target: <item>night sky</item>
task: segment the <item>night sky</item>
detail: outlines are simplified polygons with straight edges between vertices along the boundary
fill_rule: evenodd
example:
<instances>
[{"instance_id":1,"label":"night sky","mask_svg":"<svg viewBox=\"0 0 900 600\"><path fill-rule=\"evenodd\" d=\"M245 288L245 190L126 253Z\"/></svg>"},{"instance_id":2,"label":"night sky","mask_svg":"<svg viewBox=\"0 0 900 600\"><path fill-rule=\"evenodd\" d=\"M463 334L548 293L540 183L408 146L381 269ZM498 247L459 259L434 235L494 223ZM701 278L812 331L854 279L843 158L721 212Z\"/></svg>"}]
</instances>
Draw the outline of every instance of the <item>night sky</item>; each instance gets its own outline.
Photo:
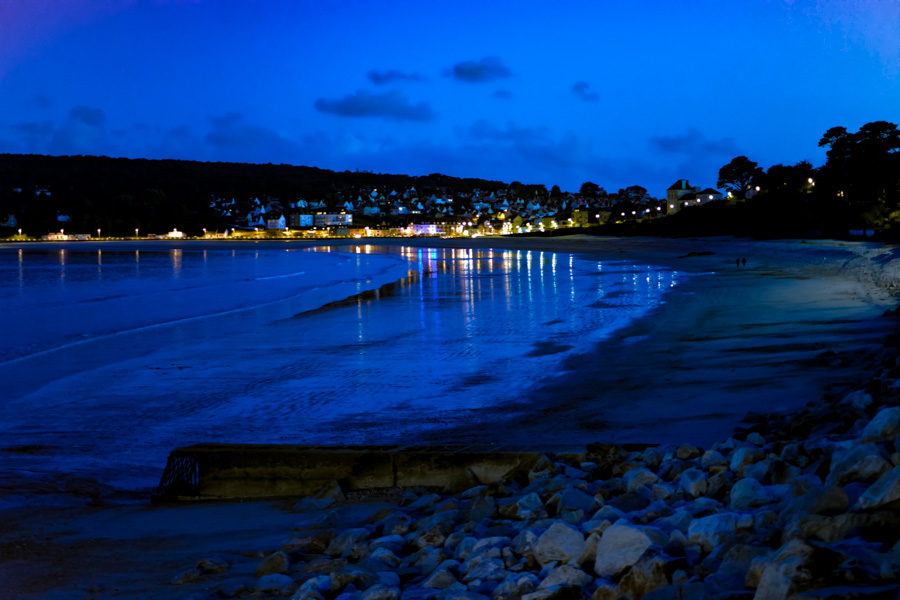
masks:
<instances>
[{"instance_id":1,"label":"night sky","mask_svg":"<svg viewBox=\"0 0 900 600\"><path fill-rule=\"evenodd\" d=\"M302 1L0 0L0 152L91 155L296 164L340 170L467 176L553 185L575 192L588 179L611 191L638 183L658 197L678 178L690 178L692 185L715 186L718 169L736 155L747 155L764 167L807 159L819 167L826 157L816 143L827 129L838 124L853 130L872 120L900 121L900 3L894 0L802 0L677 2L381 1Z\"/></svg>"}]
</instances>

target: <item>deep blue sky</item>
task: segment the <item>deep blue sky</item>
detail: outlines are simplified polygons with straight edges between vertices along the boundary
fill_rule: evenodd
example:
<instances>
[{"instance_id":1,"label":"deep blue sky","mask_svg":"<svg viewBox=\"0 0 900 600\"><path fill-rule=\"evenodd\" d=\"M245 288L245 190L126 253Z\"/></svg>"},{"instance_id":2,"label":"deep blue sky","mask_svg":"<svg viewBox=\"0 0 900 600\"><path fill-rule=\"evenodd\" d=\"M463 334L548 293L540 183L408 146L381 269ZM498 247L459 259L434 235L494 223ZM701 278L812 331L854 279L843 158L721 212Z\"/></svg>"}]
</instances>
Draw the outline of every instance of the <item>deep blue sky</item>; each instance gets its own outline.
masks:
<instances>
[{"instance_id":1,"label":"deep blue sky","mask_svg":"<svg viewBox=\"0 0 900 600\"><path fill-rule=\"evenodd\" d=\"M573 192L587 179L612 190L638 183L658 197L677 178L689 178L694 185L714 186L719 167L742 153L764 166L807 159L820 166L825 154L816 144L826 129L839 124L853 130L873 120L900 121L900 4L894 0L648 1L480 1L294 0L290 1L0 0L0 152L123 156L301 164L328 168L416 174L439 173L560 186Z\"/></svg>"}]
</instances>

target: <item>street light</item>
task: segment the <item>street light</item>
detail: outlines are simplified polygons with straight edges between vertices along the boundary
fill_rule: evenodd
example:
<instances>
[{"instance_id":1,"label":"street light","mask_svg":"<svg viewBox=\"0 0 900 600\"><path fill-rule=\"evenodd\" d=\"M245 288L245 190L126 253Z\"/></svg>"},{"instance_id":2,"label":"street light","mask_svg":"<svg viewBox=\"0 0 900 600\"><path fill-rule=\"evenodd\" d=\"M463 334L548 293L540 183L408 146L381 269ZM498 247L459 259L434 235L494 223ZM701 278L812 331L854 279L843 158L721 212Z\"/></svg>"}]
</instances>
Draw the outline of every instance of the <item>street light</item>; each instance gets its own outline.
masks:
<instances>
[{"instance_id":1,"label":"street light","mask_svg":"<svg viewBox=\"0 0 900 600\"><path fill-rule=\"evenodd\" d=\"M102 230L98 228L97 232L98 236L99 239L100 237L101 231Z\"/></svg>"},{"instance_id":2,"label":"street light","mask_svg":"<svg viewBox=\"0 0 900 600\"><path fill-rule=\"evenodd\" d=\"M135 228L135 236L136 238L139 237L139 228Z\"/></svg>"}]
</instances>

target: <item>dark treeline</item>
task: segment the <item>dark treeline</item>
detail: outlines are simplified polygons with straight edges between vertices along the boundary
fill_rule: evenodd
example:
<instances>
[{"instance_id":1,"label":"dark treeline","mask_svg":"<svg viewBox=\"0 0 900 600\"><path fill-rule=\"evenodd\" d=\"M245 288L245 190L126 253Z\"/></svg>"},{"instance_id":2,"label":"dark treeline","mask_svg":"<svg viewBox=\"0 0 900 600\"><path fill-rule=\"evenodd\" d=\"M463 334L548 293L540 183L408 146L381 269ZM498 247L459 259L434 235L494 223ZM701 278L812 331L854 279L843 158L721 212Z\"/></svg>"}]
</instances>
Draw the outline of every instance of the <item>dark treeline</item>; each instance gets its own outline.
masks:
<instances>
[{"instance_id":1,"label":"dark treeline","mask_svg":"<svg viewBox=\"0 0 900 600\"><path fill-rule=\"evenodd\" d=\"M67 227L73 232L102 229L105 236L128 236L138 227L142 233L163 233L177 227L191 233L199 232L202 227L225 227L221 213L210 208L211 198L278 198L285 202L300 198L338 201L340 194L357 188L404 189L415 187L421 192L433 190L468 191L477 188L490 191L507 188L505 183L476 179L463 179L437 174L416 177L365 172L338 172L310 167L284 165L133 159L84 156L0 155L0 223L9 215L16 215L19 227L35 235ZM60 214L70 217L70 221L61 224L57 219ZM46 189L50 195L36 193Z\"/></svg>"},{"instance_id":2,"label":"dark treeline","mask_svg":"<svg viewBox=\"0 0 900 600\"><path fill-rule=\"evenodd\" d=\"M730 235L764 238L795 238L810 237L847 238L851 230L867 230L874 233L874 239L900 243L900 134L896 124L878 121L865 125L853 134L843 127L830 128L819 141L818 146L828 148L826 164L816 169L807 160L791 165L775 164L765 171L745 156L737 157L720 169L718 186L727 188L733 197L726 201L710 203L683 211L665 218L612 224L597 229L604 234L624 235L628 234L676 236Z\"/></svg>"}]
</instances>

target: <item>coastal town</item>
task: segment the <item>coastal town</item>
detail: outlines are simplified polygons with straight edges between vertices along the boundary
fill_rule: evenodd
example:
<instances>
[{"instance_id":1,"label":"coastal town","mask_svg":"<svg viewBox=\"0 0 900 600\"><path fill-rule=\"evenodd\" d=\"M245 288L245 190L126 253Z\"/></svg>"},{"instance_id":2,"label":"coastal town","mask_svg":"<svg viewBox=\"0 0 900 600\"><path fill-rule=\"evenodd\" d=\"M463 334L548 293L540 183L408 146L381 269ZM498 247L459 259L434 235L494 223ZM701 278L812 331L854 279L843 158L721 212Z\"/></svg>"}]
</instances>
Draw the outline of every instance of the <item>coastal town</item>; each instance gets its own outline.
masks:
<instances>
[{"instance_id":1,"label":"coastal town","mask_svg":"<svg viewBox=\"0 0 900 600\"><path fill-rule=\"evenodd\" d=\"M398 189L367 187L353 188L327 199L299 197L289 200L269 196L223 197L210 196L208 209L219 217L214 225L187 233L177 227L167 232L142 232L136 227L132 239L231 238L404 237L425 236L458 237L521 234L592 226L671 215L686 209L731 197L711 187L692 186L688 179L679 179L668 188L664 198L652 197L645 188L636 185L611 193L591 182L586 182L577 193L563 192L556 185L548 192L545 186L513 184L497 190L456 190L445 187L420 191L414 186ZM46 241L63 241L100 239L123 236L103 235L103 229L74 231L68 226L72 218L63 211L57 211L58 230L35 235L20 228L16 214L8 214L0 226L12 229L17 239L38 237ZM34 196L52 197L51 188L35 187ZM10 190L17 195L30 193L20 186Z\"/></svg>"}]
</instances>

